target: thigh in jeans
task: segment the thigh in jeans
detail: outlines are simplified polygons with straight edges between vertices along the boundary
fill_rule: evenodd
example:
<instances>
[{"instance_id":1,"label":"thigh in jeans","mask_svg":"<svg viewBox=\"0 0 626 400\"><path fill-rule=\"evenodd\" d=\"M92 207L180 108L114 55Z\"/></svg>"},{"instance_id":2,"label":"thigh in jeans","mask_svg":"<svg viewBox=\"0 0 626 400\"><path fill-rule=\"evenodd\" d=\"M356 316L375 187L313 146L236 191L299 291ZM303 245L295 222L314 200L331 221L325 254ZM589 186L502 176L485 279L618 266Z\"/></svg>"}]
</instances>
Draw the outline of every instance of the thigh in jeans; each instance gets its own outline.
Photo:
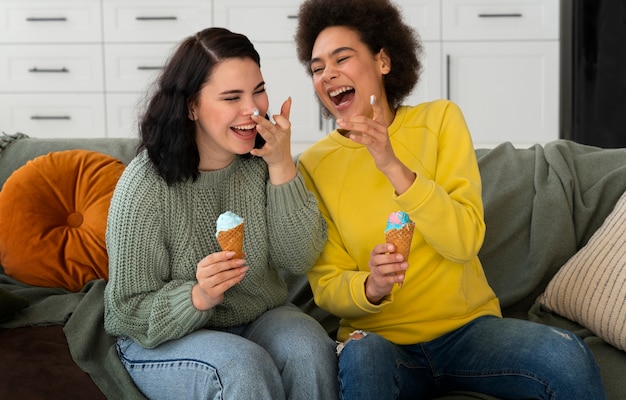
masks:
<instances>
[{"instance_id":1,"label":"thigh in jeans","mask_svg":"<svg viewBox=\"0 0 626 400\"><path fill-rule=\"evenodd\" d=\"M129 338L119 338L117 346L120 359L139 390L149 399L170 399L174 398L195 399L253 398L266 399L283 399L284 395L280 376L267 352L254 343L237 335L218 331L200 330L181 338L167 342L153 349L145 349Z\"/></svg>"},{"instance_id":2,"label":"thigh in jeans","mask_svg":"<svg viewBox=\"0 0 626 400\"><path fill-rule=\"evenodd\" d=\"M317 399L332 400L338 398L337 365L337 359L335 353L335 342L317 321L292 304L288 304L268 311L247 326L242 335L262 346L272 357L278 368L282 373L282 380L288 398L296 400L303 399Z\"/></svg>"}]
</instances>

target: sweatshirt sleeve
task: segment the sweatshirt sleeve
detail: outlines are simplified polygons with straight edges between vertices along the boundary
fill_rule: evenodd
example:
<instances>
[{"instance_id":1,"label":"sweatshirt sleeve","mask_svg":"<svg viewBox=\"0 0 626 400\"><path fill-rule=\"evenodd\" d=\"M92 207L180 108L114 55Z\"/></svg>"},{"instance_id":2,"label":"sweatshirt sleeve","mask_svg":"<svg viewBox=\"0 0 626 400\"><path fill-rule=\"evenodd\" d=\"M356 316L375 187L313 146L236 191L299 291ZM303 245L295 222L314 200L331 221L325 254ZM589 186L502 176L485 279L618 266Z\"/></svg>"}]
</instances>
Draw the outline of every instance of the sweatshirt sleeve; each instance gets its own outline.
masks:
<instances>
[{"instance_id":1,"label":"sweatshirt sleeve","mask_svg":"<svg viewBox=\"0 0 626 400\"><path fill-rule=\"evenodd\" d=\"M305 186L302 177L299 172L293 180L281 185L272 185L268 180L267 193L267 218L270 261L278 268L284 269L296 274L304 274L312 267L323 248L327 238L326 223L319 210L316 198Z\"/></svg>"},{"instance_id":2,"label":"sweatshirt sleeve","mask_svg":"<svg viewBox=\"0 0 626 400\"><path fill-rule=\"evenodd\" d=\"M105 327L108 333L116 336L127 335L144 347L151 348L169 340L181 337L205 325L212 316L213 310L199 311L192 305L191 296L193 281L170 280L170 257L165 237L167 228L165 219L167 203L165 195L166 184L156 175L131 163L118 183L111 202L107 225L106 240L109 257L109 279L105 292Z\"/></svg>"},{"instance_id":3,"label":"sweatshirt sleeve","mask_svg":"<svg viewBox=\"0 0 626 400\"><path fill-rule=\"evenodd\" d=\"M459 107L452 102L440 101L429 116L429 125L437 137L437 145L435 161L428 171L417 170L417 177L413 185L404 193L396 198L398 205L407 212L416 224L416 228L436 251L444 257L454 262L465 263L476 257L483 243L485 228L480 175L471 137L465 120Z\"/></svg>"}]
</instances>

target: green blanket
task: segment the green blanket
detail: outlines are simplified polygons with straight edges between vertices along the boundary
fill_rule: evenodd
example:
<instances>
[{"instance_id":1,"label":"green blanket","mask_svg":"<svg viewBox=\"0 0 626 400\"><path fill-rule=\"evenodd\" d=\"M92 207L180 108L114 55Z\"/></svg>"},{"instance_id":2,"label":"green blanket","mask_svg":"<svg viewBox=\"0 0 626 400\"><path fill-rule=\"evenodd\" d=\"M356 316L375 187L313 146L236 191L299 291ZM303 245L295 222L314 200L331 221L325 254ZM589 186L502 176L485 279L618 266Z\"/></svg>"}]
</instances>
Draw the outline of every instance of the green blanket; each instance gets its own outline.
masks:
<instances>
[{"instance_id":1,"label":"green blanket","mask_svg":"<svg viewBox=\"0 0 626 400\"><path fill-rule=\"evenodd\" d=\"M561 266L584 245L612 210L617 200L626 189L626 149L601 149L563 140L547 143L544 147L537 145L527 149L515 149L509 142L490 150L478 150L477 154L483 185L486 231L485 242L479 254L489 281L500 299L505 315L527 318L527 313L534 301Z\"/></svg>"}]
</instances>

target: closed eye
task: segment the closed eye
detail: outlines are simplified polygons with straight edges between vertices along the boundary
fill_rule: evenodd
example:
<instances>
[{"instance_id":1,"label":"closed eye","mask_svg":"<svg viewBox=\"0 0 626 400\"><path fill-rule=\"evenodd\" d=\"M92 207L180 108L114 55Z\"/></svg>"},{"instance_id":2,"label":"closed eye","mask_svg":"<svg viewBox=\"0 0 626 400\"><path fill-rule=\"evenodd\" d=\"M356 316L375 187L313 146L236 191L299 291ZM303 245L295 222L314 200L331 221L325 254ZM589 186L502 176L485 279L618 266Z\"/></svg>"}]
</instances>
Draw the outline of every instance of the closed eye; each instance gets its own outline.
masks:
<instances>
[{"instance_id":1,"label":"closed eye","mask_svg":"<svg viewBox=\"0 0 626 400\"><path fill-rule=\"evenodd\" d=\"M311 66L311 70L312 74L314 74L322 72L324 68L321 66Z\"/></svg>"}]
</instances>

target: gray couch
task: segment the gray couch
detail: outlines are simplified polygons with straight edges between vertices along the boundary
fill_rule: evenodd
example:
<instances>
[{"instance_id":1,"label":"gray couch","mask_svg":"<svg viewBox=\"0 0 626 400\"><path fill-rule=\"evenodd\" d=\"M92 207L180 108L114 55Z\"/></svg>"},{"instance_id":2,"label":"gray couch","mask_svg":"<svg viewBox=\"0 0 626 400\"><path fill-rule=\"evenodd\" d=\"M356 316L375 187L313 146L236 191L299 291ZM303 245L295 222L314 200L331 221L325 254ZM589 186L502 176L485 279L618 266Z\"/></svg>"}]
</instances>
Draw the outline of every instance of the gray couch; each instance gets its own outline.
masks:
<instances>
[{"instance_id":1,"label":"gray couch","mask_svg":"<svg viewBox=\"0 0 626 400\"><path fill-rule=\"evenodd\" d=\"M477 154L482 177L487 230L485 243L480 253L488 279L501 301L505 316L528 319L567 328L584 338L599 362L604 382L610 399L619 400L626 398L626 381L622 378L626 367L626 353L611 346L580 325L542 309L535 300L562 265L585 244L611 211L616 201L626 189L626 149L610 150L584 146L566 141L557 141L544 145L518 150L506 142L494 149L478 149ZM28 299L29 306L0 325L0 373L3 377L0 389L0 397L56 398L52 392L58 389L58 398L141 398L116 357L112 339L104 331L102 325L102 292L105 284L103 280L91 281L79 294L57 289L30 287L0 273L0 291ZM99 151L116 157L126 163L134 156L136 141L131 139L43 139L6 137L0 145L0 186L18 168L34 157L50 152L76 148ZM332 336L337 327L337 319L314 306L305 277L284 276L290 286L291 300L319 320ZM33 355L47 352L46 344L61 349L65 362L62 370L59 362L47 364L39 359L34 366ZM445 399L490 399L484 395L468 393L452 393ZM40 344L35 349L31 346L33 341Z\"/></svg>"}]
</instances>

